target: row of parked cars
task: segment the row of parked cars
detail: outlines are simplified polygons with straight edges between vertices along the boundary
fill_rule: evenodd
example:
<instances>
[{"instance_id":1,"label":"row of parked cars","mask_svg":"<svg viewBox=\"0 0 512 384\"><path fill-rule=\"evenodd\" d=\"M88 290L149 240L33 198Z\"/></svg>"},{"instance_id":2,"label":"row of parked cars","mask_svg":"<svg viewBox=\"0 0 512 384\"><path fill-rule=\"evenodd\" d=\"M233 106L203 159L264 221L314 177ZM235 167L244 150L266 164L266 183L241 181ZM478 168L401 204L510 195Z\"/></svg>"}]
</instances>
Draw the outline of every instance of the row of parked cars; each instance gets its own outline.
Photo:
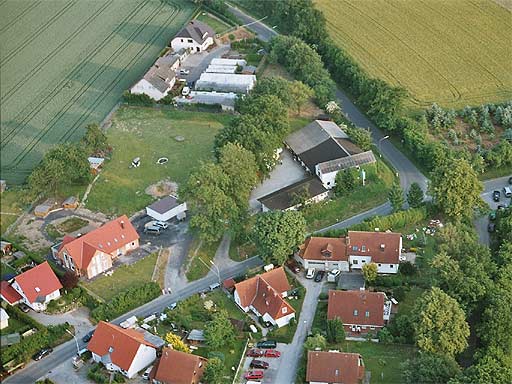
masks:
<instances>
[{"instance_id":1,"label":"row of parked cars","mask_svg":"<svg viewBox=\"0 0 512 384\"><path fill-rule=\"evenodd\" d=\"M314 279L315 282L321 282L325 276L326 272L322 270L316 271L315 268L311 268L307 269L305 277L308 279ZM331 282L335 282L341 273L341 271L335 269L328 272L328 281Z\"/></svg>"},{"instance_id":2,"label":"row of parked cars","mask_svg":"<svg viewBox=\"0 0 512 384\"><path fill-rule=\"evenodd\" d=\"M154 220L149 222L144 225L144 232L149 234L158 235L165 230L168 229L169 225L167 222Z\"/></svg>"},{"instance_id":3,"label":"row of parked cars","mask_svg":"<svg viewBox=\"0 0 512 384\"><path fill-rule=\"evenodd\" d=\"M264 378L264 374L265 370L269 368L269 363L263 360L259 360L262 358L279 358L281 355L281 353L275 349L277 346L277 342L273 340L265 340L257 343L255 348L248 349L246 356L250 357L261 358L259 359L253 359L248 367L251 369L244 374L244 378L249 381L246 383L250 383L250 380L259 380Z\"/></svg>"},{"instance_id":4,"label":"row of parked cars","mask_svg":"<svg viewBox=\"0 0 512 384\"><path fill-rule=\"evenodd\" d=\"M504 186L502 190L493 190L492 197L494 202L501 202L502 193L505 198L512 198L512 187L508 186ZM490 233L494 232L496 228L496 224L494 222L496 218L496 211L491 211L489 215L489 223L487 228ZM506 204L499 204L497 207L498 212L500 210L506 209ZM508 180L508 184L512 186L512 176ZM512 205L512 200L508 206L511 207Z\"/></svg>"}]
</instances>

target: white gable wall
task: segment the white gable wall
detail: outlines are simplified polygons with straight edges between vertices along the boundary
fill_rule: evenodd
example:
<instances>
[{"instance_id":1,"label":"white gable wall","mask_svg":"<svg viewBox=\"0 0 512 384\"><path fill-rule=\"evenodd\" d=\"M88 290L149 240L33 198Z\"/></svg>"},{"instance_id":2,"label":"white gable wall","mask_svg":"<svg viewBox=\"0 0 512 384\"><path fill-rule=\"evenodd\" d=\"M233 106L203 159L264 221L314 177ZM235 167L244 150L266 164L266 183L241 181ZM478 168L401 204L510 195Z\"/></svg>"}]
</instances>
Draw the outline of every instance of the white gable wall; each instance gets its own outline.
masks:
<instances>
[{"instance_id":1,"label":"white gable wall","mask_svg":"<svg viewBox=\"0 0 512 384\"><path fill-rule=\"evenodd\" d=\"M60 297L60 292L61 291L57 290L47 295L46 296L44 302L40 303L39 302L35 302L33 303L28 300L24 292L17 282L15 280L12 285L12 286L22 297L21 301L31 308L35 311L42 311L46 309L48 303L52 300L54 300Z\"/></svg>"},{"instance_id":2,"label":"white gable wall","mask_svg":"<svg viewBox=\"0 0 512 384\"><path fill-rule=\"evenodd\" d=\"M130 378L134 377L138 372L147 367L156 360L156 349L146 345L141 344L126 375L129 379Z\"/></svg>"},{"instance_id":3,"label":"white gable wall","mask_svg":"<svg viewBox=\"0 0 512 384\"><path fill-rule=\"evenodd\" d=\"M145 94L157 101L165 97L172 86L167 89L164 93L161 92L145 79L141 79L140 81L133 86L129 91L133 94Z\"/></svg>"},{"instance_id":4,"label":"white gable wall","mask_svg":"<svg viewBox=\"0 0 512 384\"><path fill-rule=\"evenodd\" d=\"M243 307L241 304L240 298L238 293L235 289L234 294L234 299L236 303L244 312L248 312L249 311L249 307Z\"/></svg>"},{"instance_id":5,"label":"white gable wall","mask_svg":"<svg viewBox=\"0 0 512 384\"><path fill-rule=\"evenodd\" d=\"M191 53L195 53L205 51L209 46L213 44L213 38L209 37L205 40L203 44L200 44L191 38L179 37L175 37L171 42L171 46L175 52L181 49L190 49Z\"/></svg>"},{"instance_id":6,"label":"white gable wall","mask_svg":"<svg viewBox=\"0 0 512 384\"><path fill-rule=\"evenodd\" d=\"M147 215L157 220L162 221L167 221L175 217L179 214L187 211L187 207L186 202L177 206L166 212L162 213L160 213L154 210L149 207L146 207L146 211Z\"/></svg>"}]
</instances>

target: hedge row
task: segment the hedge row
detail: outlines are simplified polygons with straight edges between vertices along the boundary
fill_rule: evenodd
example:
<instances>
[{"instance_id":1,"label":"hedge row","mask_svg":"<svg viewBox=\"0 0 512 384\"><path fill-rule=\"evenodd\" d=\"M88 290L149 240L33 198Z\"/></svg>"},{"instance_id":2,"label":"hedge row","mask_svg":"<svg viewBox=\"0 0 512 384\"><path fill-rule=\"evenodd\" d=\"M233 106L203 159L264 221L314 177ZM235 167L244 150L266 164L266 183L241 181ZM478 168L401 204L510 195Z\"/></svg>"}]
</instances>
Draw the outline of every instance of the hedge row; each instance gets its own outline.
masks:
<instances>
[{"instance_id":1,"label":"hedge row","mask_svg":"<svg viewBox=\"0 0 512 384\"><path fill-rule=\"evenodd\" d=\"M101 304L93 310L91 312L91 318L98 322L102 320L109 321L123 314L148 302L158 297L161 293L159 285L153 281L139 286L133 287L118 294L112 298L109 302Z\"/></svg>"}]
</instances>

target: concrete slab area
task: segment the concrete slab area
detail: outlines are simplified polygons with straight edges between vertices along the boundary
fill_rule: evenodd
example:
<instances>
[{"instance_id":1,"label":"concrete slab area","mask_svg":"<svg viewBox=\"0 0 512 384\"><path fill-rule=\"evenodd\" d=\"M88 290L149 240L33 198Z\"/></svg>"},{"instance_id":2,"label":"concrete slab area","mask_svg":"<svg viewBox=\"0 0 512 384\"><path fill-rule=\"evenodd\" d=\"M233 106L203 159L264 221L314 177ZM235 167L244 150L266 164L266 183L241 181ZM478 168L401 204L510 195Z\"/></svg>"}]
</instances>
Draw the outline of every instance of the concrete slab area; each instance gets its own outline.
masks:
<instances>
[{"instance_id":1,"label":"concrete slab area","mask_svg":"<svg viewBox=\"0 0 512 384\"><path fill-rule=\"evenodd\" d=\"M349 290L357 290L364 287L364 279L362 273L358 272L342 272L339 277L338 284L338 289Z\"/></svg>"},{"instance_id":2,"label":"concrete slab area","mask_svg":"<svg viewBox=\"0 0 512 384\"><path fill-rule=\"evenodd\" d=\"M306 178L308 175L304 169L300 165L300 164L293 160L291 153L285 149L280 156L280 161L267 179L266 179L252 191L249 202L251 210L257 211L261 210L261 204L256 200L259 198L267 195L275 191L297 182Z\"/></svg>"}]
</instances>

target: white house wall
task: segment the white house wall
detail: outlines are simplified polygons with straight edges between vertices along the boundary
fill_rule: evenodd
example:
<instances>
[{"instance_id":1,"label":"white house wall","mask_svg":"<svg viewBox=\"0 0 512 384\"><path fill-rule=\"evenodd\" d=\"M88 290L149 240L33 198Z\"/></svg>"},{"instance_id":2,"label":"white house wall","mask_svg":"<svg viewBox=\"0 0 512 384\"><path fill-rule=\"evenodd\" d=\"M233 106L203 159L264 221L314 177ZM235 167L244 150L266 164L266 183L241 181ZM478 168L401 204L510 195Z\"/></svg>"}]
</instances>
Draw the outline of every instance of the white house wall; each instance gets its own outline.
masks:
<instances>
[{"instance_id":1,"label":"white house wall","mask_svg":"<svg viewBox=\"0 0 512 384\"><path fill-rule=\"evenodd\" d=\"M349 262L345 261L311 260L303 260L304 269L313 268L320 270L330 271L335 269L340 270L344 272L349 272Z\"/></svg>"},{"instance_id":2,"label":"white house wall","mask_svg":"<svg viewBox=\"0 0 512 384\"><path fill-rule=\"evenodd\" d=\"M203 44L199 44L194 40L190 38L186 38L176 37L171 42L171 46L175 52L181 49L190 49L192 53L200 52L206 50L209 46L213 44L213 37L208 37Z\"/></svg>"},{"instance_id":3,"label":"white house wall","mask_svg":"<svg viewBox=\"0 0 512 384\"><path fill-rule=\"evenodd\" d=\"M336 185L335 181L336 175L338 171L331 172L327 173L322 173L319 169L317 164L316 167L316 172L325 189L331 189Z\"/></svg>"},{"instance_id":4,"label":"white house wall","mask_svg":"<svg viewBox=\"0 0 512 384\"><path fill-rule=\"evenodd\" d=\"M243 307L241 304L240 298L237 291L235 289L234 294L234 298L235 302L243 311L247 313L249 311L249 307Z\"/></svg>"},{"instance_id":5,"label":"white house wall","mask_svg":"<svg viewBox=\"0 0 512 384\"><path fill-rule=\"evenodd\" d=\"M132 94L145 94L157 101L161 99L166 96L168 92L173 86L169 87L167 91L163 93L161 92L145 79L141 79L138 83L133 86L130 90Z\"/></svg>"},{"instance_id":6,"label":"white house wall","mask_svg":"<svg viewBox=\"0 0 512 384\"><path fill-rule=\"evenodd\" d=\"M367 263L371 263L371 256L364 256L350 255L349 258L349 262L352 269L362 269L362 266Z\"/></svg>"},{"instance_id":7,"label":"white house wall","mask_svg":"<svg viewBox=\"0 0 512 384\"><path fill-rule=\"evenodd\" d=\"M280 318L274 321L279 328L289 324L289 323L291 320L291 319L295 318L295 313L291 313L287 315Z\"/></svg>"},{"instance_id":8,"label":"white house wall","mask_svg":"<svg viewBox=\"0 0 512 384\"><path fill-rule=\"evenodd\" d=\"M378 269L378 273L387 274L393 274L397 273L399 268L399 264L389 264L377 263Z\"/></svg>"},{"instance_id":9,"label":"white house wall","mask_svg":"<svg viewBox=\"0 0 512 384\"><path fill-rule=\"evenodd\" d=\"M133 377L140 371L147 367L156 360L156 349L146 345L140 345L138 350L126 375L129 379Z\"/></svg>"},{"instance_id":10,"label":"white house wall","mask_svg":"<svg viewBox=\"0 0 512 384\"><path fill-rule=\"evenodd\" d=\"M42 311L46 309L47 305L47 303L60 297L60 292L61 291L57 290L49 294L45 297L45 301L41 303L37 302L31 303L27 298L24 292L17 282L15 280L12 285L12 288L16 290L22 297L21 301L31 308L35 311Z\"/></svg>"},{"instance_id":11,"label":"white house wall","mask_svg":"<svg viewBox=\"0 0 512 384\"><path fill-rule=\"evenodd\" d=\"M183 203L166 212L162 214L148 207L146 207L146 211L147 215L157 220L162 221L167 221L175 217L179 214L187 211L187 207L186 203Z\"/></svg>"}]
</instances>

